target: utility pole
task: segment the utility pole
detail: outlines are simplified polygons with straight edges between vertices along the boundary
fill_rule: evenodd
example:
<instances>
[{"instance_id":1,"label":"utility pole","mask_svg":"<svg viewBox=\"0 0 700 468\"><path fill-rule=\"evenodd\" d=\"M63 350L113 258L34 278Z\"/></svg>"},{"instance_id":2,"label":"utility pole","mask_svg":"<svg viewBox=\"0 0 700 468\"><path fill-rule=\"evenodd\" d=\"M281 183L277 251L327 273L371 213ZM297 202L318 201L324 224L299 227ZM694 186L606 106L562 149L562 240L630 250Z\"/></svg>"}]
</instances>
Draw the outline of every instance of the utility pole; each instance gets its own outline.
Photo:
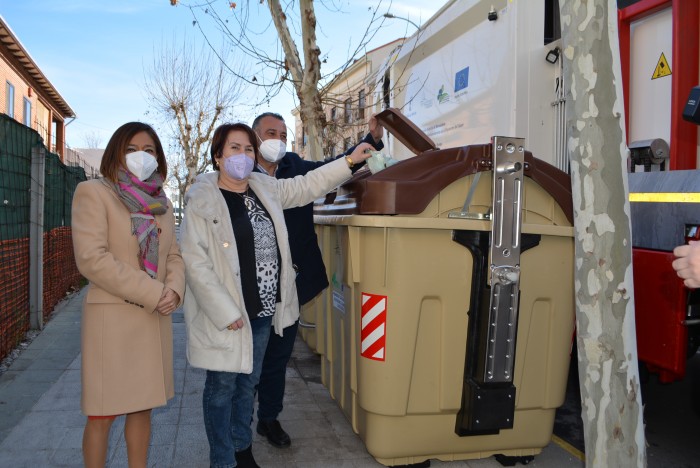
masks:
<instances>
[{"instance_id":1,"label":"utility pole","mask_svg":"<svg viewBox=\"0 0 700 468\"><path fill-rule=\"evenodd\" d=\"M629 195L627 176L627 156L616 3L605 0L558 0L560 4L565 83L571 83L567 96L566 117L575 221L575 287L578 358L587 467L646 467L646 459L635 328Z\"/></svg>"},{"instance_id":2,"label":"utility pole","mask_svg":"<svg viewBox=\"0 0 700 468\"><path fill-rule=\"evenodd\" d=\"M30 311L30 328L37 330L42 330L44 326L43 313L43 260L44 240L45 168L45 148L40 145L35 145L31 152L31 176L30 199L30 283L29 299Z\"/></svg>"}]
</instances>

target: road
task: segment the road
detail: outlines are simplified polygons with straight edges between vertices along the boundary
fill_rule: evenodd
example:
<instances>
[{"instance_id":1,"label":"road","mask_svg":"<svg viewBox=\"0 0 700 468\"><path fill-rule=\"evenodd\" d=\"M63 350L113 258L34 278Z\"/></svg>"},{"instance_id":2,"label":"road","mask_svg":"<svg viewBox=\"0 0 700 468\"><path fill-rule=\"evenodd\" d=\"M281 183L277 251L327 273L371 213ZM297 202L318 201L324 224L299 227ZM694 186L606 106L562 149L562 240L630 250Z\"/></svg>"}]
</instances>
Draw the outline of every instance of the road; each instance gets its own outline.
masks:
<instances>
[{"instance_id":1,"label":"road","mask_svg":"<svg viewBox=\"0 0 700 468\"><path fill-rule=\"evenodd\" d=\"M644 408L645 435L647 443L647 462L649 468L683 468L700 467L700 354L696 354L688 363L685 380L668 384L660 383L655 375L651 375L642 385L642 396ZM554 433L580 451L584 451L583 433L577 371L575 361L569 374L566 403L558 410Z\"/></svg>"}]
</instances>

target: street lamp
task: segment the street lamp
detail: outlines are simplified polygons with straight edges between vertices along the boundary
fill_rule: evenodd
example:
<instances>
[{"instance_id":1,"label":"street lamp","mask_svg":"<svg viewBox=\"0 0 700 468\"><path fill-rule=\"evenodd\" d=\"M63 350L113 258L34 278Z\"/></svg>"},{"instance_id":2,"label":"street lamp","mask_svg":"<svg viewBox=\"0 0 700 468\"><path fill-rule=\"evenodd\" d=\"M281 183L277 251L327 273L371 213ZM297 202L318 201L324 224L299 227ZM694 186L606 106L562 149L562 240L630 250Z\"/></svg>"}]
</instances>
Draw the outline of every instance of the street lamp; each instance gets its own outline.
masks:
<instances>
[{"instance_id":1,"label":"street lamp","mask_svg":"<svg viewBox=\"0 0 700 468\"><path fill-rule=\"evenodd\" d=\"M394 19L399 19L407 22L411 24L420 30L422 28L414 22L407 18L401 17L399 17L387 12L383 15L385 18Z\"/></svg>"}]
</instances>

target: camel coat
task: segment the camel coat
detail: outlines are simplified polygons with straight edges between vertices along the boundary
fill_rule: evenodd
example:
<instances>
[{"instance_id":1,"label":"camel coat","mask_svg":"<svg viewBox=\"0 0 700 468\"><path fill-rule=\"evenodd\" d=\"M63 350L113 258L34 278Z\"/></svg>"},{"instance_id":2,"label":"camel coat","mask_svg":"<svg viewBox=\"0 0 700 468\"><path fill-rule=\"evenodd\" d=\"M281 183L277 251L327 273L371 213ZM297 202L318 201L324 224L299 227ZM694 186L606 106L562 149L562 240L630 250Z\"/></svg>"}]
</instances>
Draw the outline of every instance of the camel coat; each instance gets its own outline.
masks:
<instances>
[{"instance_id":1,"label":"camel coat","mask_svg":"<svg viewBox=\"0 0 700 468\"><path fill-rule=\"evenodd\" d=\"M83 304L82 321L82 395L81 404L83 413L92 416L120 415L161 406L174 396L171 317L153 312L166 285L184 299L184 267L175 236L173 209L171 203L166 214L155 217L160 229L157 279L153 279L140 269L138 259L139 246L136 237L132 235L130 214L111 187L101 179L79 183L73 198L72 211L72 233L76 262L79 270L90 282Z\"/></svg>"}]
</instances>

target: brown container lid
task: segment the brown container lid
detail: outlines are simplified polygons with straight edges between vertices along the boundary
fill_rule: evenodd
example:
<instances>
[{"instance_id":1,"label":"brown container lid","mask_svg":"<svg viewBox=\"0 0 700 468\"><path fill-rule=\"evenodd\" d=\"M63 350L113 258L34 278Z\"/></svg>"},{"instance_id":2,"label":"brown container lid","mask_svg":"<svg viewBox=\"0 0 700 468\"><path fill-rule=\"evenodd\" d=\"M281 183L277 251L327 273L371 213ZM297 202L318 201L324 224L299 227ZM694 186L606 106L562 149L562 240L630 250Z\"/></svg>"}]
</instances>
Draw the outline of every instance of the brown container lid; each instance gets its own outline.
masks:
<instances>
[{"instance_id":1,"label":"brown container lid","mask_svg":"<svg viewBox=\"0 0 700 468\"><path fill-rule=\"evenodd\" d=\"M456 180L475 173L492 170L492 144L485 144L464 146L440 150L427 136L397 109L389 108L378 114L377 118L387 130L411 150L415 152L417 156L401 161L375 174L367 170L359 171L337 191L337 198L327 197L325 205L317 205L314 212L319 215L332 214L336 215L357 214L388 214L393 215L421 213L440 192ZM569 221L573 223L573 210L570 179L569 175L544 161L538 160L526 150L524 174L546 190L561 207Z\"/></svg>"},{"instance_id":2,"label":"brown container lid","mask_svg":"<svg viewBox=\"0 0 700 468\"><path fill-rule=\"evenodd\" d=\"M376 115L376 119L396 138L410 150L416 154L419 154L426 151L438 149L433 141L419 128L396 108L388 108Z\"/></svg>"},{"instance_id":3,"label":"brown container lid","mask_svg":"<svg viewBox=\"0 0 700 468\"><path fill-rule=\"evenodd\" d=\"M356 214L420 214L440 191L456 180L478 171L479 160L488 160L490 145L475 145L428 152L399 162L375 174L368 171L360 171L340 189L339 195L346 195L356 200Z\"/></svg>"}]
</instances>

